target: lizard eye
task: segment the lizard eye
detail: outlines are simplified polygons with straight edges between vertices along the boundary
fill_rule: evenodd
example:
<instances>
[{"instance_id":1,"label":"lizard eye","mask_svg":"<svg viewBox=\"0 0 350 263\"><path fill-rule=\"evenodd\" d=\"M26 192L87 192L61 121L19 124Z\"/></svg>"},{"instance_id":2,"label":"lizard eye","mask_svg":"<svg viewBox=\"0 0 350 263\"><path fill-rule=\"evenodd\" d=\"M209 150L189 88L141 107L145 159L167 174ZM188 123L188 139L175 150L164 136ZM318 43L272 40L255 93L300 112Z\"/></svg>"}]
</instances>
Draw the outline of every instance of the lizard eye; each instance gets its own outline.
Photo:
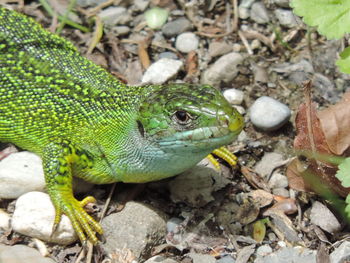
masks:
<instances>
[{"instance_id":1,"label":"lizard eye","mask_svg":"<svg viewBox=\"0 0 350 263\"><path fill-rule=\"evenodd\" d=\"M176 121L180 124L187 124L192 118L192 117L188 112L181 110L179 110L175 112L173 116L174 116L175 120Z\"/></svg>"}]
</instances>

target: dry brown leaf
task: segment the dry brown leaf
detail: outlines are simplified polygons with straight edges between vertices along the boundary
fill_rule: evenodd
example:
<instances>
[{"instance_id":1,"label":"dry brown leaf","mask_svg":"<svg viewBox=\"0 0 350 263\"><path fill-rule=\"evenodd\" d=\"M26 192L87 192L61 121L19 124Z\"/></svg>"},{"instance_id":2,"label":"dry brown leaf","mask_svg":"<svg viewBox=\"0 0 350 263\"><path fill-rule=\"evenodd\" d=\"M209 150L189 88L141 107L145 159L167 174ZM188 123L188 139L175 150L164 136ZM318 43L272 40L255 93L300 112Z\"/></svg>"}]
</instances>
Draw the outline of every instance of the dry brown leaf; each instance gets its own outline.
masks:
<instances>
[{"instance_id":1,"label":"dry brown leaf","mask_svg":"<svg viewBox=\"0 0 350 263\"><path fill-rule=\"evenodd\" d=\"M287 168L286 175L288 179L289 187L298 191L312 191L311 187L308 185L307 184L301 175L302 170L298 167L302 165L301 164L299 160L295 159L289 164Z\"/></svg>"},{"instance_id":2,"label":"dry brown leaf","mask_svg":"<svg viewBox=\"0 0 350 263\"><path fill-rule=\"evenodd\" d=\"M324 110L320 111L317 115L319 119L326 141L331 152L336 155L342 155L350 146L350 92L346 92L343 97L342 100Z\"/></svg>"}]
</instances>

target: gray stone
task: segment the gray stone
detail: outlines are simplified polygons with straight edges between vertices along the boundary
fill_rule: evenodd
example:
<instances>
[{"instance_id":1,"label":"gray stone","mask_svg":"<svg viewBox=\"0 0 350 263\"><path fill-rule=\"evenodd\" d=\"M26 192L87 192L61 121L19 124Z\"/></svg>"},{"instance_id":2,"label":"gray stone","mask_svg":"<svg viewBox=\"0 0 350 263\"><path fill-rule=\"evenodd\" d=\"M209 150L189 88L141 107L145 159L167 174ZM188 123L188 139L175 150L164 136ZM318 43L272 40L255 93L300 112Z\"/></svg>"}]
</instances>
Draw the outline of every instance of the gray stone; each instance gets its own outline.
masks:
<instances>
[{"instance_id":1,"label":"gray stone","mask_svg":"<svg viewBox=\"0 0 350 263\"><path fill-rule=\"evenodd\" d=\"M273 131L278 129L288 122L291 115L290 109L284 104L270 97L266 96L262 96L256 100L250 108L250 119L253 124L258 128L264 131Z\"/></svg>"},{"instance_id":2,"label":"gray stone","mask_svg":"<svg viewBox=\"0 0 350 263\"><path fill-rule=\"evenodd\" d=\"M197 36L194 33L190 32L186 32L177 36L175 44L176 49L184 53L188 53L191 51L197 50L199 44L199 40Z\"/></svg>"},{"instance_id":3,"label":"gray stone","mask_svg":"<svg viewBox=\"0 0 350 263\"><path fill-rule=\"evenodd\" d=\"M41 158L38 156L36 154L24 151L24 152L13 153L5 158L0 163L0 198L17 198L21 195L28 192L33 191L43 191L45 187L45 182Z\"/></svg>"},{"instance_id":4,"label":"gray stone","mask_svg":"<svg viewBox=\"0 0 350 263\"><path fill-rule=\"evenodd\" d=\"M136 202L128 202L122 211L117 213L112 214L104 218L102 222L102 226L104 230L104 237L106 238L106 242L100 245L108 253L113 253L116 251L126 249L130 250L133 256L137 258L147 258L150 256L152 248L164 242L166 233L166 215L162 212L154 208L144 204Z\"/></svg>"},{"instance_id":5,"label":"gray stone","mask_svg":"<svg viewBox=\"0 0 350 263\"><path fill-rule=\"evenodd\" d=\"M16 204L11 223L13 230L27 236L34 237L49 242L51 242L63 245L67 245L77 240L77 236L68 217L63 215L57 228L52 235L52 231L55 215L55 210L48 194L40 192L30 192L23 195L17 199Z\"/></svg>"},{"instance_id":6,"label":"gray stone","mask_svg":"<svg viewBox=\"0 0 350 263\"><path fill-rule=\"evenodd\" d=\"M254 261L254 263L290 263L294 262L301 263L316 263L316 257L317 251L315 250L311 250L307 248L303 247L285 247L265 256L258 256Z\"/></svg>"},{"instance_id":7,"label":"gray stone","mask_svg":"<svg viewBox=\"0 0 350 263\"><path fill-rule=\"evenodd\" d=\"M155 256L151 258L144 262L145 263L176 263L178 262L174 260L169 258L165 258L162 256L156 255L158 256Z\"/></svg>"},{"instance_id":8,"label":"gray stone","mask_svg":"<svg viewBox=\"0 0 350 263\"><path fill-rule=\"evenodd\" d=\"M131 17L126 8L122 7L115 7L111 6L103 10L99 13L99 16L104 23L107 27L112 27L121 24L123 25L127 23L131 20Z\"/></svg>"},{"instance_id":9,"label":"gray stone","mask_svg":"<svg viewBox=\"0 0 350 263\"><path fill-rule=\"evenodd\" d=\"M229 255L227 255L220 258L221 259L216 260L216 263L234 263L236 262L234 258L233 258Z\"/></svg>"},{"instance_id":10,"label":"gray stone","mask_svg":"<svg viewBox=\"0 0 350 263\"><path fill-rule=\"evenodd\" d=\"M0 262L5 263L54 263L56 262L52 259L45 257L42 256L36 249L23 245L5 246L7 245L0 244Z\"/></svg>"},{"instance_id":11,"label":"gray stone","mask_svg":"<svg viewBox=\"0 0 350 263\"><path fill-rule=\"evenodd\" d=\"M316 87L317 92L324 98L331 102L331 103L335 103L339 100L339 96L336 92L333 82L327 77L319 73L315 73L314 75L313 82L313 86Z\"/></svg>"},{"instance_id":12,"label":"gray stone","mask_svg":"<svg viewBox=\"0 0 350 263\"><path fill-rule=\"evenodd\" d=\"M150 2L149 0L134 0L133 3L136 8L136 10L141 11L141 12L145 11L148 6Z\"/></svg>"},{"instance_id":13,"label":"gray stone","mask_svg":"<svg viewBox=\"0 0 350 263\"><path fill-rule=\"evenodd\" d=\"M222 176L220 172L206 159L203 159L199 164L192 168L179 175L169 182L169 188L171 195L171 199L175 202L184 202L194 207L201 207L214 200L212 193L226 186L229 182L229 180Z\"/></svg>"},{"instance_id":14,"label":"gray stone","mask_svg":"<svg viewBox=\"0 0 350 263\"><path fill-rule=\"evenodd\" d=\"M208 50L210 56L213 57L220 56L228 53L232 51L233 51L233 46L224 41L213 41L211 42L210 42Z\"/></svg>"},{"instance_id":15,"label":"gray stone","mask_svg":"<svg viewBox=\"0 0 350 263\"><path fill-rule=\"evenodd\" d=\"M253 4L251 8L250 18L254 21L259 24L265 24L269 22L270 21L268 12L263 2L257 2Z\"/></svg>"},{"instance_id":16,"label":"gray stone","mask_svg":"<svg viewBox=\"0 0 350 263\"><path fill-rule=\"evenodd\" d=\"M256 255L259 257L264 257L272 253L273 252L272 248L268 245L263 245L259 247L256 251Z\"/></svg>"},{"instance_id":17,"label":"gray stone","mask_svg":"<svg viewBox=\"0 0 350 263\"><path fill-rule=\"evenodd\" d=\"M116 26L111 29L111 30L113 34L120 36L128 34L130 32L130 28L127 26Z\"/></svg>"},{"instance_id":18,"label":"gray stone","mask_svg":"<svg viewBox=\"0 0 350 263\"><path fill-rule=\"evenodd\" d=\"M173 217L168 220L166 224L167 232L171 232L175 233L179 231L180 230L178 230L180 226L183 221L184 220L182 220L178 218Z\"/></svg>"},{"instance_id":19,"label":"gray stone","mask_svg":"<svg viewBox=\"0 0 350 263\"><path fill-rule=\"evenodd\" d=\"M255 1L256 0L244 0L240 1L239 7L241 7L250 8L251 6Z\"/></svg>"},{"instance_id":20,"label":"gray stone","mask_svg":"<svg viewBox=\"0 0 350 263\"><path fill-rule=\"evenodd\" d=\"M162 33L167 37L171 37L176 36L184 32L189 31L192 27L192 23L191 25L190 21L185 18L180 18L175 20L174 20L167 23L162 27Z\"/></svg>"},{"instance_id":21,"label":"gray stone","mask_svg":"<svg viewBox=\"0 0 350 263\"><path fill-rule=\"evenodd\" d=\"M298 62L293 64L291 63L283 63L277 64L272 67L271 66L271 70L275 71L279 73L284 73L288 75L292 73L290 72L295 72L299 73L301 72L314 73L314 69L311 63L308 61L304 59L302 59Z\"/></svg>"},{"instance_id":22,"label":"gray stone","mask_svg":"<svg viewBox=\"0 0 350 263\"><path fill-rule=\"evenodd\" d=\"M286 176L280 173L276 172L274 172L271 177L268 183L271 189L272 188L284 188L288 187L288 180Z\"/></svg>"},{"instance_id":23,"label":"gray stone","mask_svg":"<svg viewBox=\"0 0 350 263\"><path fill-rule=\"evenodd\" d=\"M286 197L288 198L290 195L288 190L284 188L274 188L272 191L273 194L276 195Z\"/></svg>"},{"instance_id":24,"label":"gray stone","mask_svg":"<svg viewBox=\"0 0 350 263\"><path fill-rule=\"evenodd\" d=\"M277 4L275 5L286 8L289 8L290 6L289 4L290 0L271 0L269 1L273 4Z\"/></svg>"},{"instance_id":25,"label":"gray stone","mask_svg":"<svg viewBox=\"0 0 350 263\"><path fill-rule=\"evenodd\" d=\"M248 19L250 15L250 11L249 8L239 6L238 10L239 18L243 20Z\"/></svg>"},{"instance_id":26,"label":"gray stone","mask_svg":"<svg viewBox=\"0 0 350 263\"><path fill-rule=\"evenodd\" d=\"M333 252L330 255L330 263L342 263L349 262L350 260L350 242L348 241L343 241L341 245L339 247L335 248Z\"/></svg>"},{"instance_id":27,"label":"gray stone","mask_svg":"<svg viewBox=\"0 0 350 263\"><path fill-rule=\"evenodd\" d=\"M269 153L265 153L261 160L257 163L254 169L257 173L259 173L262 177L266 177L270 175L274 168L276 168L276 164L278 164L282 162L283 161L283 157L281 154L274 152L267 152Z\"/></svg>"},{"instance_id":28,"label":"gray stone","mask_svg":"<svg viewBox=\"0 0 350 263\"><path fill-rule=\"evenodd\" d=\"M324 205L321 203L317 201L315 201L312 206L311 211L310 217L311 223L312 223L318 226L324 230L331 234L333 234L337 232L341 229L341 226L339 222L332 212Z\"/></svg>"},{"instance_id":29,"label":"gray stone","mask_svg":"<svg viewBox=\"0 0 350 263\"><path fill-rule=\"evenodd\" d=\"M178 57L175 53L171 52L163 52L159 54L159 59L165 58L169 59L178 60Z\"/></svg>"},{"instance_id":30,"label":"gray stone","mask_svg":"<svg viewBox=\"0 0 350 263\"><path fill-rule=\"evenodd\" d=\"M236 52L232 52L223 56L222 56L203 73L201 80L202 83L213 85L218 85L222 82L228 83L234 79L238 73L238 66L244 61L244 56Z\"/></svg>"},{"instance_id":31,"label":"gray stone","mask_svg":"<svg viewBox=\"0 0 350 263\"><path fill-rule=\"evenodd\" d=\"M181 60L177 60L165 58L162 58L155 62L147 69L142 78L142 83L144 84L148 83L155 84L162 84L166 82L168 80L176 76L178 72L179 72L183 65L183 63Z\"/></svg>"},{"instance_id":32,"label":"gray stone","mask_svg":"<svg viewBox=\"0 0 350 263\"><path fill-rule=\"evenodd\" d=\"M212 256L205 254L201 254L192 252L186 255L191 258L192 258L192 263L216 263L216 259Z\"/></svg>"},{"instance_id":33,"label":"gray stone","mask_svg":"<svg viewBox=\"0 0 350 263\"><path fill-rule=\"evenodd\" d=\"M84 7L92 6L96 6L101 4L109 0L77 0L77 6Z\"/></svg>"},{"instance_id":34,"label":"gray stone","mask_svg":"<svg viewBox=\"0 0 350 263\"><path fill-rule=\"evenodd\" d=\"M274 12L275 15L279 21L280 24L285 27L289 28L293 28L297 26L302 23L301 22L300 19L295 16L291 10L280 9L276 9Z\"/></svg>"},{"instance_id":35,"label":"gray stone","mask_svg":"<svg viewBox=\"0 0 350 263\"><path fill-rule=\"evenodd\" d=\"M228 89L223 92L223 95L227 101L231 104L235 105L239 105L242 104L244 97L244 92L240 90L232 88L230 89Z\"/></svg>"}]
</instances>

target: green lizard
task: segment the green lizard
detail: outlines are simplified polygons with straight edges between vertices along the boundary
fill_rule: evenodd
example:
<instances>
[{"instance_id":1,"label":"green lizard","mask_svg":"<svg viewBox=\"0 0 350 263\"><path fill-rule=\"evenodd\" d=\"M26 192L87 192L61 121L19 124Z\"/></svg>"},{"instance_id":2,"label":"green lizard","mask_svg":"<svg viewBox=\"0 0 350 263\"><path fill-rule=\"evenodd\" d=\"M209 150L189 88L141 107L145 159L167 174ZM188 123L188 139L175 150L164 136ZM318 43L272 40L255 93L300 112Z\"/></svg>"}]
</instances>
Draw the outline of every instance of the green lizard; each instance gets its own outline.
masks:
<instances>
[{"instance_id":1,"label":"green lizard","mask_svg":"<svg viewBox=\"0 0 350 263\"><path fill-rule=\"evenodd\" d=\"M84 204L95 199L88 197L80 202L74 198L72 188L72 175L93 183L100 184L116 182L128 182L132 183L153 181L176 175L193 166L213 151L228 161L232 160L226 148L215 149L232 142L243 128L243 118L224 98L217 90L208 85L173 84L165 85L129 86L122 83L102 68L81 56L73 45L64 39L45 30L32 19L13 11L0 7L0 141L13 143L22 148L37 153L42 159L47 189L56 211L54 229L59 224L62 212L69 217L75 230L82 241L88 240L97 243L96 232L103 233L102 228L83 208Z\"/></svg>"}]
</instances>

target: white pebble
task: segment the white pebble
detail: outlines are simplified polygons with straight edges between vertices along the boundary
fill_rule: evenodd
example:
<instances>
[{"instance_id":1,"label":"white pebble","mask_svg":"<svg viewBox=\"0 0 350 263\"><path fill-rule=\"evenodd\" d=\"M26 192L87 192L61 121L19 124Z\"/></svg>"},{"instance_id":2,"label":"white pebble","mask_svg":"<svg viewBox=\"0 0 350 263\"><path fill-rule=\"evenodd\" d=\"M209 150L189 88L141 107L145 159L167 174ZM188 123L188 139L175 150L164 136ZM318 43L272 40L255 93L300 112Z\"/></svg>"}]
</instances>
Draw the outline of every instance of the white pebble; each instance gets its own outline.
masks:
<instances>
[{"instance_id":1,"label":"white pebble","mask_svg":"<svg viewBox=\"0 0 350 263\"><path fill-rule=\"evenodd\" d=\"M163 58L155 62L147 69L142 78L142 82L143 84L147 83L156 84L162 84L168 80L176 76L176 75L183 65L183 61L177 60L167 58Z\"/></svg>"},{"instance_id":2,"label":"white pebble","mask_svg":"<svg viewBox=\"0 0 350 263\"><path fill-rule=\"evenodd\" d=\"M302 23L301 22L296 16L295 16L291 10L280 9L276 9L274 13L278 20L281 25L286 27L289 28L294 28Z\"/></svg>"},{"instance_id":3,"label":"white pebble","mask_svg":"<svg viewBox=\"0 0 350 263\"><path fill-rule=\"evenodd\" d=\"M12 219L12 227L15 231L27 236L34 237L49 242L65 245L69 244L77 240L77 236L68 217L63 214L57 229L52 236L52 231L55 215L55 210L48 194L40 192L32 192L24 194L17 199L15 209Z\"/></svg>"},{"instance_id":4,"label":"white pebble","mask_svg":"<svg viewBox=\"0 0 350 263\"><path fill-rule=\"evenodd\" d=\"M10 215L6 212L4 210L0 209L0 229L4 230L8 230L10 227Z\"/></svg>"},{"instance_id":5,"label":"white pebble","mask_svg":"<svg viewBox=\"0 0 350 263\"><path fill-rule=\"evenodd\" d=\"M262 96L256 100L253 104L250 109L250 119L253 124L258 128L265 131L271 131L276 130L284 125L289 119L291 115L290 109L284 104L270 97L266 96Z\"/></svg>"},{"instance_id":6,"label":"white pebble","mask_svg":"<svg viewBox=\"0 0 350 263\"><path fill-rule=\"evenodd\" d=\"M228 89L223 92L223 95L227 101L231 104L235 105L239 105L242 104L244 97L244 92L240 90L232 88L230 89Z\"/></svg>"},{"instance_id":7,"label":"white pebble","mask_svg":"<svg viewBox=\"0 0 350 263\"><path fill-rule=\"evenodd\" d=\"M178 51L185 53L189 53L189 52L197 49L199 44L199 41L197 37L194 33L189 32L185 32L177 36L175 46Z\"/></svg>"},{"instance_id":8,"label":"white pebble","mask_svg":"<svg viewBox=\"0 0 350 263\"><path fill-rule=\"evenodd\" d=\"M45 187L45 182L41 158L35 154L29 152L23 151L24 152L13 153L4 159L0 163L0 198L11 199L16 198L25 193L32 191L43 191Z\"/></svg>"}]
</instances>

